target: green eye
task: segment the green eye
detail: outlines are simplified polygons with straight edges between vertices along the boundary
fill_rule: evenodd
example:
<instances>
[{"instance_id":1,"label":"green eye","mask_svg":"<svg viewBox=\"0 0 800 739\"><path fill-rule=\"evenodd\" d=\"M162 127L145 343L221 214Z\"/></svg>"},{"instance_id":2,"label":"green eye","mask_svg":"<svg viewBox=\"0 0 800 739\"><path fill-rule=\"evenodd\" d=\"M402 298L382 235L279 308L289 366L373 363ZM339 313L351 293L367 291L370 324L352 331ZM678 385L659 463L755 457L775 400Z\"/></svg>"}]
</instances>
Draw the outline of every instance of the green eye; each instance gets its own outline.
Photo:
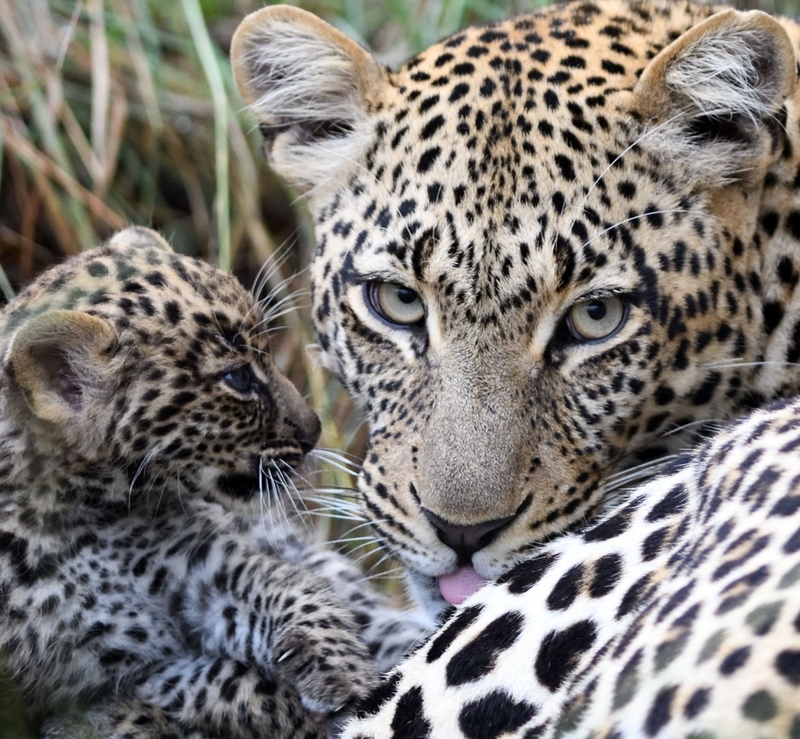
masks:
<instances>
[{"instance_id":1,"label":"green eye","mask_svg":"<svg viewBox=\"0 0 800 739\"><path fill-rule=\"evenodd\" d=\"M568 315L567 323L572 334L581 341L596 341L610 337L622 326L627 316L627 305L618 297L607 297L581 301L572 306Z\"/></svg>"},{"instance_id":2,"label":"green eye","mask_svg":"<svg viewBox=\"0 0 800 739\"><path fill-rule=\"evenodd\" d=\"M389 324L401 326L416 326L421 325L425 317L425 308L421 298L417 292L400 284L385 282L370 282L365 285L366 303L378 316Z\"/></svg>"}]
</instances>

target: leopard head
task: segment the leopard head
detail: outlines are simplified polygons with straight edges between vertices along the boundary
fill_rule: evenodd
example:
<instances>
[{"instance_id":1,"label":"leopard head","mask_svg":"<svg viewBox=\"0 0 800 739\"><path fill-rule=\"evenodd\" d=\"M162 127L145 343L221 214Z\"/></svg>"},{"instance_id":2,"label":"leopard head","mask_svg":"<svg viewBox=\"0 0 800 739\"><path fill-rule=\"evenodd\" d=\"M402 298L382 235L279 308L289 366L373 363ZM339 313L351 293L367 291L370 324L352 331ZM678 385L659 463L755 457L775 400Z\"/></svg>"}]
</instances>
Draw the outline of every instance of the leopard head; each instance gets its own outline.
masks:
<instances>
[{"instance_id":1,"label":"leopard head","mask_svg":"<svg viewBox=\"0 0 800 739\"><path fill-rule=\"evenodd\" d=\"M298 464L319 439L319 421L290 382L280 373L271 357L263 309L234 277L200 261L176 254L158 234L143 228L128 228L101 247L88 251L43 274L8 306L0 318L4 436L24 439L17 474L54 474L66 486L105 502L129 503L135 494L158 490L154 502L165 494L202 496L226 503L251 499L270 473L280 478Z\"/></svg>"},{"instance_id":2,"label":"leopard head","mask_svg":"<svg viewBox=\"0 0 800 739\"><path fill-rule=\"evenodd\" d=\"M434 608L459 600L483 579L496 577L552 535L594 514L605 498L609 476L647 455L665 454L673 431L707 420L729 417L748 401L746 387L774 394L776 385L752 365L784 347L765 320L764 305L779 288L769 266L772 235L762 232L765 203L777 179L796 177L797 128L793 103L797 64L792 42L782 24L764 14L669 3L642 6L613 0L595 4L575 3L461 32L415 57L395 73L380 66L367 51L309 13L286 7L266 8L244 19L233 42L232 61L239 88L261 122L272 166L306 194L317 231L312 269L313 316L326 362L362 404L371 430L360 483L365 509L382 543L405 563L419 593L431 595Z\"/></svg>"}]
</instances>

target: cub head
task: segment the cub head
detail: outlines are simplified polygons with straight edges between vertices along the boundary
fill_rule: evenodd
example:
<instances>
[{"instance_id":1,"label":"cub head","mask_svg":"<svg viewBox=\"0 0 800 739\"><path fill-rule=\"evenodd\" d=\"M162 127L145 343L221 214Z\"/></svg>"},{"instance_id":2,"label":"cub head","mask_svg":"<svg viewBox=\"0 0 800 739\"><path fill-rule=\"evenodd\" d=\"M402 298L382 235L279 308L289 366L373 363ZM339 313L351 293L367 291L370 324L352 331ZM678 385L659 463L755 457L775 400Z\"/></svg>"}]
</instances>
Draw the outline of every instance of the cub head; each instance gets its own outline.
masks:
<instances>
[{"instance_id":1,"label":"cub head","mask_svg":"<svg viewBox=\"0 0 800 739\"><path fill-rule=\"evenodd\" d=\"M165 489L180 494L198 494L228 502L250 499L269 474L280 477L298 464L319 438L319 421L290 382L277 369L270 355L264 310L234 277L198 260L175 254L159 235L144 228L128 228L103 245L46 272L0 313L1 399L9 421L25 436L29 454L53 460L57 467L96 477L106 470L117 481L101 494L106 498L122 497L125 502L135 490Z\"/></svg>"},{"instance_id":2,"label":"cub head","mask_svg":"<svg viewBox=\"0 0 800 739\"><path fill-rule=\"evenodd\" d=\"M458 33L390 73L354 42L310 14L288 7L266 8L244 19L233 41L232 60L240 90L261 122L267 152L275 169L306 194L317 227L312 279L314 320L327 364L363 405L371 430L360 486L366 511L384 544L407 565L420 592L457 602L484 578L497 577L547 537L591 515L603 501L610 477L644 452L662 454L674 430L730 415L755 383L752 364L770 349L763 309L765 291L762 201L780 171L796 176L797 126L783 128L792 108L797 64L792 44L780 23L765 15L666 3L650 12L613 0L563 6Z\"/></svg>"}]
</instances>

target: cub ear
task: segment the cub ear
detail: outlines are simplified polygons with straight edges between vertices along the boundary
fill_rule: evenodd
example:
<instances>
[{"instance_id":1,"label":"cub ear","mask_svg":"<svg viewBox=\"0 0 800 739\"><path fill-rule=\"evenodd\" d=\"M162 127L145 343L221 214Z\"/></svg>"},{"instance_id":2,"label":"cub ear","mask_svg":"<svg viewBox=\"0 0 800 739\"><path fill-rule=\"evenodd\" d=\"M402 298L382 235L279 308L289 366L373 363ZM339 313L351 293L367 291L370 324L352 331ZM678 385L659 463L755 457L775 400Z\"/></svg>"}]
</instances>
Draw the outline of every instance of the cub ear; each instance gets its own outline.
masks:
<instances>
[{"instance_id":1,"label":"cub ear","mask_svg":"<svg viewBox=\"0 0 800 739\"><path fill-rule=\"evenodd\" d=\"M644 70L634 90L635 106L646 122L647 130L640 144L663 157L684 161L692 178L702 184L715 187L746 178L768 152L770 133L779 123L775 115L794 90L797 74L797 59L790 39L778 21L760 11L741 12L726 10L712 16L684 34L660 52Z\"/></svg>"},{"instance_id":2,"label":"cub ear","mask_svg":"<svg viewBox=\"0 0 800 739\"><path fill-rule=\"evenodd\" d=\"M37 418L56 424L64 424L78 418L106 378L106 370L117 342L116 332L106 321L79 311L53 310L28 320L12 339L2 367L12 383L19 389L28 407Z\"/></svg>"},{"instance_id":3,"label":"cub ear","mask_svg":"<svg viewBox=\"0 0 800 739\"><path fill-rule=\"evenodd\" d=\"M302 191L326 184L348 163L358 159L364 151L370 111L382 103L388 84L388 74L365 49L336 29L308 12L289 6L271 6L252 13L242 21L232 40L231 55L234 76L244 99L260 120L267 153L274 168Z\"/></svg>"},{"instance_id":4,"label":"cub ear","mask_svg":"<svg viewBox=\"0 0 800 739\"><path fill-rule=\"evenodd\" d=\"M169 252L173 251L170 245L160 234L153 230L145 227L137 226L130 226L118 232L110 239L109 245L114 246L141 248L155 248Z\"/></svg>"}]
</instances>

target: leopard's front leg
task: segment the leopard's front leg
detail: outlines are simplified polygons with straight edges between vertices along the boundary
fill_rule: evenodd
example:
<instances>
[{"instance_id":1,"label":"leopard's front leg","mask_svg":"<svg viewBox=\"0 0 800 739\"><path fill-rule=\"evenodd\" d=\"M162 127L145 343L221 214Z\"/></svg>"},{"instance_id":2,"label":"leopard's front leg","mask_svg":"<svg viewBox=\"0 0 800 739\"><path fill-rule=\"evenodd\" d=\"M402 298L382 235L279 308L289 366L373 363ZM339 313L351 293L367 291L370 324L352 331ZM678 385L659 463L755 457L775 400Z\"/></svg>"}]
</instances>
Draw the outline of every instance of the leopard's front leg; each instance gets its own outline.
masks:
<instances>
[{"instance_id":1,"label":"leopard's front leg","mask_svg":"<svg viewBox=\"0 0 800 739\"><path fill-rule=\"evenodd\" d=\"M351 561L334 551L309 547L303 551L302 564L306 569L327 580L338 596L347 606L361 629L361 635L380 672L385 672L398 664L410 650L423 641L434 629L436 625L421 609L404 610L393 606L385 596L372 588L358 569Z\"/></svg>"},{"instance_id":2,"label":"leopard's front leg","mask_svg":"<svg viewBox=\"0 0 800 739\"><path fill-rule=\"evenodd\" d=\"M301 704L298 692L284 680L270 678L256 667L224 658L213 659L203 656L166 661L150 670L137 684L135 692L143 704L157 708L176 726L186 733L187 739L217 739L221 737L228 739L323 739L325 733L323 724L315 720Z\"/></svg>"},{"instance_id":3,"label":"leopard's front leg","mask_svg":"<svg viewBox=\"0 0 800 739\"><path fill-rule=\"evenodd\" d=\"M295 565L261 553L253 553L232 538L219 537L205 544L190 560L179 602L174 605L190 630L199 640L202 653L227 657L246 665L254 665L266 675L279 677L295 687L305 708L314 714L326 716L365 696L377 682L377 671L360 636L360 629L353 616L325 580Z\"/></svg>"}]
</instances>

